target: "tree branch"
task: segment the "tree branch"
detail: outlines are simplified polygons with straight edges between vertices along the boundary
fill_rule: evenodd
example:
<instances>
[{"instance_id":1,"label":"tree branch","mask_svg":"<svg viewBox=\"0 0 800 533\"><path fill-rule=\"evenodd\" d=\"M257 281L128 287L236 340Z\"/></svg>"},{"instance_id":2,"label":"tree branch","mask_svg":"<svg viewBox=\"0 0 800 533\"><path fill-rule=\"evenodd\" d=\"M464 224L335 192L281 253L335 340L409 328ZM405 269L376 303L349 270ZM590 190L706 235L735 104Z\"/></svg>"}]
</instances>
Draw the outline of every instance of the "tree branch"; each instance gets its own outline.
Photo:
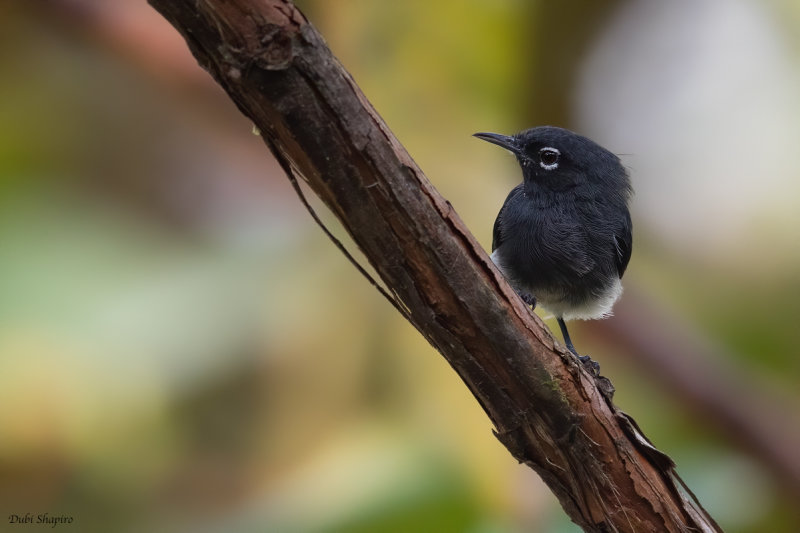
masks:
<instances>
[{"instance_id":1,"label":"tree branch","mask_svg":"<svg viewBox=\"0 0 800 533\"><path fill-rule=\"evenodd\" d=\"M539 319L527 309L492 264L448 202L440 196L386 126L307 20L292 4L284 0L148 0L182 33L198 62L211 73L243 113L251 119L284 169L303 178L340 220L385 283L406 316L455 369L492 420L498 438L518 460L533 468L551 488L570 517L588 532L721 531L679 479L670 460L650 444L632 420L612 405L610 382L587 374L555 341Z\"/></svg>"}]
</instances>

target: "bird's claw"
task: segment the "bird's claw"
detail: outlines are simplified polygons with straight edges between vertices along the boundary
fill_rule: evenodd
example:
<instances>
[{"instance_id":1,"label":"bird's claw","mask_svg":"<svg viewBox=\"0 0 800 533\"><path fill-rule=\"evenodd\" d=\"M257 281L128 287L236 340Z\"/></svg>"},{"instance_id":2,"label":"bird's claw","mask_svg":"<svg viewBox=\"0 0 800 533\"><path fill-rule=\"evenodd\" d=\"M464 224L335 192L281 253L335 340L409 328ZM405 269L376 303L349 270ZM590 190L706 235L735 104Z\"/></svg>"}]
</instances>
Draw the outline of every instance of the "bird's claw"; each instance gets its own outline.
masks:
<instances>
[{"instance_id":1,"label":"bird's claw","mask_svg":"<svg viewBox=\"0 0 800 533\"><path fill-rule=\"evenodd\" d=\"M535 309L537 303L536 298L532 294L520 291L517 291L517 293L524 302L533 309Z\"/></svg>"},{"instance_id":2,"label":"bird's claw","mask_svg":"<svg viewBox=\"0 0 800 533\"><path fill-rule=\"evenodd\" d=\"M600 367L599 363L591 359L591 357L587 355L577 356L581 364L595 376L599 375Z\"/></svg>"}]
</instances>

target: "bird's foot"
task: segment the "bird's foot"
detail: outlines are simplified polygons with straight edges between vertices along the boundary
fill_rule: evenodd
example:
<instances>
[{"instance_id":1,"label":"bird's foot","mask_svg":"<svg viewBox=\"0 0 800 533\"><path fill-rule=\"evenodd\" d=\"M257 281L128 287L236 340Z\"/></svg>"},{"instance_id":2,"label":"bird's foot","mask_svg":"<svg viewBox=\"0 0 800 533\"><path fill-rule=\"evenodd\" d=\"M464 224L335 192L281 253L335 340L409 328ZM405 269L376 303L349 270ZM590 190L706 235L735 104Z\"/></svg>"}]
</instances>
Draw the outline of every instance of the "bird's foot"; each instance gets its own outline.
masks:
<instances>
[{"instance_id":1,"label":"bird's foot","mask_svg":"<svg viewBox=\"0 0 800 533\"><path fill-rule=\"evenodd\" d=\"M600 366L598 362L592 360L590 356L586 355L581 356L573 351L574 355L576 355L581 364L591 373L596 376L599 376Z\"/></svg>"},{"instance_id":2,"label":"bird's foot","mask_svg":"<svg viewBox=\"0 0 800 533\"><path fill-rule=\"evenodd\" d=\"M521 291L516 291L517 293L524 302L534 310L537 302L535 296L529 293Z\"/></svg>"}]
</instances>

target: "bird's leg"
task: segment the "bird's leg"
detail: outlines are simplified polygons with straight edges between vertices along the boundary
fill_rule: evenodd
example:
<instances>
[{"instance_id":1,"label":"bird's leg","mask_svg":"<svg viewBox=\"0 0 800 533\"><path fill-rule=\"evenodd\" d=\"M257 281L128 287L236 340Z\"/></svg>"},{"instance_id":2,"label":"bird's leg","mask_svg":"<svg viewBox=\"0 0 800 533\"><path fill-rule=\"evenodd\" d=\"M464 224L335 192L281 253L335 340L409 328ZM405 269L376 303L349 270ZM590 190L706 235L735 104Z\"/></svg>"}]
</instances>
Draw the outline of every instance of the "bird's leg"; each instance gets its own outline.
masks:
<instances>
[{"instance_id":1,"label":"bird's leg","mask_svg":"<svg viewBox=\"0 0 800 533\"><path fill-rule=\"evenodd\" d=\"M562 318L557 318L557 321L561 330L564 341L567 347L572 353L580 358L572 342L565 323Z\"/></svg>"},{"instance_id":2,"label":"bird's leg","mask_svg":"<svg viewBox=\"0 0 800 533\"><path fill-rule=\"evenodd\" d=\"M563 318L557 318L557 321L561 330L564 341L567 347L572 354L576 356L583 365L588 366L595 375L599 375L599 363L595 362L587 355L582 356L578 354L572 342Z\"/></svg>"},{"instance_id":3,"label":"bird's leg","mask_svg":"<svg viewBox=\"0 0 800 533\"><path fill-rule=\"evenodd\" d=\"M535 296L529 293L519 290L515 291L525 303L525 304L529 306L534 310L536 306L536 300Z\"/></svg>"}]
</instances>

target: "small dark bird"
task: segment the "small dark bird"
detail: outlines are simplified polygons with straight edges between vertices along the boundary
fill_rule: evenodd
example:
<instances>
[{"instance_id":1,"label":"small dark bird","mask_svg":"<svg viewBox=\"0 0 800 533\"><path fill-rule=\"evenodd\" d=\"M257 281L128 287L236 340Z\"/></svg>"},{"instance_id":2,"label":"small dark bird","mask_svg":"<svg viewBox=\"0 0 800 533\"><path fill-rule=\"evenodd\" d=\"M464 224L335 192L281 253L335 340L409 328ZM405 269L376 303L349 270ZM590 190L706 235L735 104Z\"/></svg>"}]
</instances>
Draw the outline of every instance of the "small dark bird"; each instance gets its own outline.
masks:
<instances>
[{"instance_id":1,"label":"small dark bird","mask_svg":"<svg viewBox=\"0 0 800 533\"><path fill-rule=\"evenodd\" d=\"M622 292L621 278L628 264L632 249L632 225L627 203L632 192L629 176L617 156L587 138L562 128L545 126L529 129L512 136L489 133L475 133L476 137L503 147L515 155L522 169L523 181L510 192L497 217L493 228L492 259L525 302L534 307L538 304L556 317L568 349L583 362L592 362L587 356L578 356L565 325L566 320L603 318L610 315L613 305Z\"/></svg>"}]
</instances>

